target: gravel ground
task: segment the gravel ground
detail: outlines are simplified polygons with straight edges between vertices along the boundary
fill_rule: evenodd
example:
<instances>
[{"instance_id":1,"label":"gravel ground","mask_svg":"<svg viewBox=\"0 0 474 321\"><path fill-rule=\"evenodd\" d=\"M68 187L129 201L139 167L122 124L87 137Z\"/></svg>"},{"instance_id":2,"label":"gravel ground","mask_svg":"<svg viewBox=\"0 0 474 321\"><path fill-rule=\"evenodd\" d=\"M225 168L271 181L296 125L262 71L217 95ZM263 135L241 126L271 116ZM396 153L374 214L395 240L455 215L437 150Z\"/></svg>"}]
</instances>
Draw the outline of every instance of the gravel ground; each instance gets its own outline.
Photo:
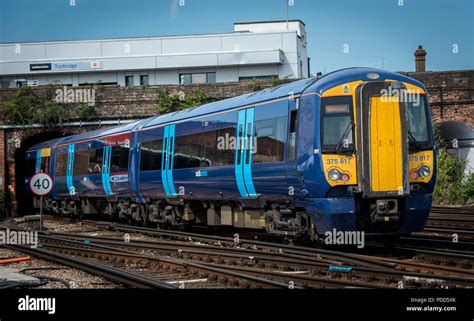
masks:
<instances>
[{"instance_id":1,"label":"gravel ground","mask_svg":"<svg viewBox=\"0 0 474 321\"><path fill-rule=\"evenodd\" d=\"M101 277L95 276L79 270L33 257L30 261L19 262L1 265L1 267L6 267L20 270L24 269L43 268L40 270L27 270L23 273L33 276L40 277L38 276L59 278L68 282L71 288L78 288L82 289L89 288L101 289L112 288L120 288L121 286L110 282ZM7 249L0 248L0 257L4 258L15 257L24 257L25 255L19 252ZM65 288L65 285L56 281L51 281L46 284L36 288ZM43 269L51 267L62 269Z\"/></svg>"},{"instance_id":2,"label":"gravel ground","mask_svg":"<svg viewBox=\"0 0 474 321\"><path fill-rule=\"evenodd\" d=\"M0 267L6 267L16 269L31 269L24 272L26 274L37 277L39 276L59 278L68 282L71 288L83 289L88 288L102 289L111 288L121 288L121 285L113 283L105 279L74 268L69 267L41 259L34 258L28 261L0 265ZM80 232L84 233L96 229L93 225L89 224L77 223L72 224L64 222L46 219L44 222L44 230L58 232L71 233ZM4 248L0 248L0 257L5 258L22 257L27 256L20 252ZM24 223L16 225L12 220L0 222L0 227L14 227L23 228L36 227L34 223ZM46 284L36 288L65 288L65 285L60 282L55 281L51 281ZM61 269L42 269L49 267L59 268ZM35 270L31 268L43 268L40 270Z\"/></svg>"},{"instance_id":3,"label":"gravel ground","mask_svg":"<svg viewBox=\"0 0 474 321\"><path fill-rule=\"evenodd\" d=\"M85 272L40 259L32 258L31 261L7 264L2 266L21 270L27 268L59 267L62 269L52 269L30 270L25 271L26 274L37 277L39 276L59 278L68 282L72 288L92 288L96 289L115 288L120 288L124 286L112 283L101 277L98 277ZM81 222L73 223L72 222L46 218L43 223L43 230L48 232L67 233L82 235L123 238L125 242L126 233L122 232L106 230L97 228L93 222ZM40 225L36 222L16 224L11 220L0 222L0 227L8 227L12 228L16 227L25 229L32 228L36 228ZM0 248L0 257L4 258L13 257L20 257L25 255L19 252L7 249ZM133 233L129 233L130 240L135 240L156 241L157 237ZM50 281L49 283L37 288L65 288L65 285L60 282L54 281ZM147 268L145 275L156 276L163 272ZM136 266L120 267L134 272L138 272Z\"/></svg>"}]
</instances>

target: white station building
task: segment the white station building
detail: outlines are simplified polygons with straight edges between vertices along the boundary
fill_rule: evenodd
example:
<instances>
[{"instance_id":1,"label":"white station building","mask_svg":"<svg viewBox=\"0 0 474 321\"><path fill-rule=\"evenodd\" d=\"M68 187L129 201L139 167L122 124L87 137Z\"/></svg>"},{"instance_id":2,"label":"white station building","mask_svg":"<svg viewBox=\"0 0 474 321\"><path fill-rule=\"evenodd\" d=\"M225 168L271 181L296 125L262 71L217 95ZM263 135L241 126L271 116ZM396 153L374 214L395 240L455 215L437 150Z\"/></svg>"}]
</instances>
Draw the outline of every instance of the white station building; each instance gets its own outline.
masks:
<instances>
[{"instance_id":1,"label":"white station building","mask_svg":"<svg viewBox=\"0 0 474 321\"><path fill-rule=\"evenodd\" d=\"M183 84L233 82L256 79L292 79L309 77L309 59L307 55L307 39L304 22L298 20L272 21L234 23L234 32L217 34L89 40L16 43L0 44L0 88L7 88L25 86L38 86L50 84L59 84L68 86L101 85L140 86L166 84Z\"/></svg>"}]
</instances>

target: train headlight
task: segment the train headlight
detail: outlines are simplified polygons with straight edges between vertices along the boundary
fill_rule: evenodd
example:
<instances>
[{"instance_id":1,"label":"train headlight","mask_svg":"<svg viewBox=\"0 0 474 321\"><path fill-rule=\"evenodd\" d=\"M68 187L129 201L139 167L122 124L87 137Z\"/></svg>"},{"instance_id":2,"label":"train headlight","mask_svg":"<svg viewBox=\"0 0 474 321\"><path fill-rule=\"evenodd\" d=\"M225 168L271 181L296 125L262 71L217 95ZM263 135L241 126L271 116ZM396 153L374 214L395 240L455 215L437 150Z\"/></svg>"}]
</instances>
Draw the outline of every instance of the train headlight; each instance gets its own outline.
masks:
<instances>
[{"instance_id":1,"label":"train headlight","mask_svg":"<svg viewBox=\"0 0 474 321\"><path fill-rule=\"evenodd\" d=\"M419 176L424 178L429 176L430 174L430 168L427 166L423 165L423 167L422 165L418 171Z\"/></svg>"},{"instance_id":2,"label":"train headlight","mask_svg":"<svg viewBox=\"0 0 474 321\"><path fill-rule=\"evenodd\" d=\"M333 181L337 181L337 180L341 179L341 172L339 170L335 169L331 169L330 171L329 169L328 175L329 179Z\"/></svg>"}]
</instances>

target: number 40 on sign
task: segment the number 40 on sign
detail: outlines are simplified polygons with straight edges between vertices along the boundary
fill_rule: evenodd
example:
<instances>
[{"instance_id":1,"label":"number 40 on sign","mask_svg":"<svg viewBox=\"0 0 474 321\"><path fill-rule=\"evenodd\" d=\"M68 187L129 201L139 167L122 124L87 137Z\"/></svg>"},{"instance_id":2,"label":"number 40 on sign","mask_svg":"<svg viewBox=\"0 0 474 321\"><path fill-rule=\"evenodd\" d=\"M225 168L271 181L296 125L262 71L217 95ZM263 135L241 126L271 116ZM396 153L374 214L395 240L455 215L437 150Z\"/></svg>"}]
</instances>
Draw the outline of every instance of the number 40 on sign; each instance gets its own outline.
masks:
<instances>
[{"instance_id":1,"label":"number 40 on sign","mask_svg":"<svg viewBox=\"0 0 474 321\"><path fill-rule=\"evenodd\" d=\"M37 173L31 178L30 183L30 188L33 194L37 196L43 196L47 194L52 190L53 184L52 178L48 175L44 173Z\"/></svg>"}]
</instances>

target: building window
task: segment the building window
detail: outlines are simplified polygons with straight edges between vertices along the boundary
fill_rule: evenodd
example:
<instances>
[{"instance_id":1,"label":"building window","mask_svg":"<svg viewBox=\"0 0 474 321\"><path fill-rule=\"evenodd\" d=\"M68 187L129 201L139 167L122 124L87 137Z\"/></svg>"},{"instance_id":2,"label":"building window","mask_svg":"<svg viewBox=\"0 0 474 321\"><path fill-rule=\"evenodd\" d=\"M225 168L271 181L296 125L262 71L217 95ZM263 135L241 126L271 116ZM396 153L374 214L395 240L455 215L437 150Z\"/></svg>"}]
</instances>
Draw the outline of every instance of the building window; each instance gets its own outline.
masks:
<instances>
[{"instance_id":1,"label":"building window","mask_svg":"<svg viewBox=\"0 0 474 321\"><path fill-rule=\"evenodd\" d=\"M125 76L125 86L133 86L134 84L134 76Z\"/></svg>"},{"instance_id":2,"label":"building window","mask_svg":"<svg viewBox=\"0 0 474 321\"><path fill-rule=\"evenodd\" d=\"M207 73L207 83L216 83L216 73Z\"/></svg>"},{"instance_id":3,"label":"building window","mask_svg":"<svg viewBox=\"0 0 474 321\"><path fill-rule=\"evenodd\" d=\"M1 88L9 88L10 86L10 81L8 80L2 80L1 83Z\"/></svg>"},{"instance_id":4,"label":"building window","mask_svg":"<svg viewBox=\"0 0 474 321\"><path fill-rule=\"evenodd\" d=\"M15 81L16 83L16 87L26 87L27 85L27 80L19 80Z\"/></svg>"},{"instance_id":5,"label":"building window","mask_svg":"<svg viewBox=\"0 0 474 321\"><path fill-rule=\"evenodd\" d=\"M99 81L101 82L91 83L88 82L82 83L77 84L81 87L88 86L115 86L119 84L116 82L105 82ZM73 86L70 84L66 84L68 85L62 85L65 86Z\"/></svg>"},{"instance_id":6,"label":"building window","mask_svg":"<svg viewBox=\"0 0 474 321\"><path fill-rule=\"evenodd\" d=\"M190 84L196 84L215 83L216 81L216 73L214 72L210 72L206 73L184 73L179 75L180 83L181 84L185 85Z\"/></svg>"},{"instance_id":7,"label":"building window","mask_svg":"<svg viewBox=\"0 0 474 321\"><path fill-rule=\"evenodd\" d=\"M149 76L147 75L140 75L140 85L143 86L148 86L149 84Z\"/></svg>"},{"instance_id":8,"label":"building window","mask_svg":"<svg viewBox=\"0 0 474 321\"><path fill-rule=\"evenodd\" d=\"M191 84L191 74L180 74L180 84L182 84L186 85Z\"/></svg>"},{"instance_id":9,"label":"building window","mask_svg":"<svg viewBox=\"0 0 474 321\"><path fill-rule=\"evenodd\" d=\"M261 76L247 76L239 77L239 81L247 81L264 80L269 80L278 79L278 76L274 75L265 75Z\"/></svg>"}]
</instances>

